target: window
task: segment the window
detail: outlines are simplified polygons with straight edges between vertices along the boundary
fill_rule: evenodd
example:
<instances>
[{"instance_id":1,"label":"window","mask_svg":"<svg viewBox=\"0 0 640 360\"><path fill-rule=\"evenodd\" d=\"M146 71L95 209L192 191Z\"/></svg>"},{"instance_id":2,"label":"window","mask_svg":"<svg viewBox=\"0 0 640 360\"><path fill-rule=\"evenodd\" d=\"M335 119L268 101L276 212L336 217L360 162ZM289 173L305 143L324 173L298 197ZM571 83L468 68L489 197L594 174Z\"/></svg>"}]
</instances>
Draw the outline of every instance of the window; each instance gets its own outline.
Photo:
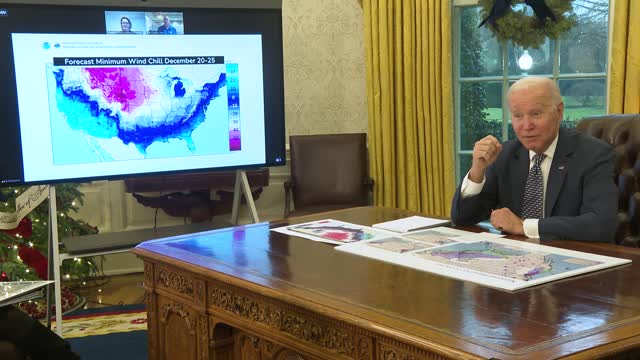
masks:
<instances>
[{"instance_id":1,"label":"window","mask_svg":"<svg viewBox=\"0 0 640 360\"><path fill-rule=\"evenodd\" d=\"M564 99L565 109L562 126L573 127L585 116L606 114L606 95L609 7L609 0L574 0L573 5L578 24L557 40L548 40L538 49L524 49L510 43L500 44L487 27L478 28L481 19L481 8L469 0L454 0L453 38L454 42L454 65L456 159L457 178L464 176L470 167L473 146L476 141L490 134L503 141L515 138L510 122L505 95L509 85L516 80L528 75L545 76L557 81ZM513 7L522 7L532 13L528 6L520 4Z\"/></svg>"}]
</instances>

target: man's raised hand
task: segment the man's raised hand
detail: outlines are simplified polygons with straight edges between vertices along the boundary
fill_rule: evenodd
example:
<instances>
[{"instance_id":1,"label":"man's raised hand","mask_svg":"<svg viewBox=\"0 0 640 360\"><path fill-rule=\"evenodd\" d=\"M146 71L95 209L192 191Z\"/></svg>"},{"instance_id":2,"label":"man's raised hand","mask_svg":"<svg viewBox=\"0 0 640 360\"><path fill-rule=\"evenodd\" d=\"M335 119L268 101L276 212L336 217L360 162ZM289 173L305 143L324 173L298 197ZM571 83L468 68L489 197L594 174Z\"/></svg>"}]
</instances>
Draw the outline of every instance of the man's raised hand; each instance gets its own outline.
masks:
<instances>
[{"instance_id":1,"label":"man's raised hand","mask_svg":"<svg viewBox=\"0 0 640 360\"><path fill-rule=\"evenodd\" d=\"M486 168L495 161L502 150L502 145L493 135L488 135L474 144L472 166L469 173L469 180L478 183L483 181Z\"/></svg>"}]
</instances>

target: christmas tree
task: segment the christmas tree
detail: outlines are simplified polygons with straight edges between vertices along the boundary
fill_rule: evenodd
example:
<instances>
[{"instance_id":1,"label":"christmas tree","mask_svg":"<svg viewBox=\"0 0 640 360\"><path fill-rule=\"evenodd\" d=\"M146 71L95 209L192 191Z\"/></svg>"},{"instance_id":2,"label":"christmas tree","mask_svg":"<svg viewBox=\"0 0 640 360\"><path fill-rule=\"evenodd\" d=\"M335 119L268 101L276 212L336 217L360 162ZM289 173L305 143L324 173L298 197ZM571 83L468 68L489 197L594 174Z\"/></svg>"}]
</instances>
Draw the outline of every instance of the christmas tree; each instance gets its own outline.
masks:
<instances>
[{"instance_id":1,"label":"christmas tree","mask_svg":"<svg viewBox=\"0 0 640 360\"><path fill-rule=\"evenodd\" d=\"M47 257L49 233L48 221L49 217L49 199L43 202L21 220L16 228L0 230L0 281L46 280L48 266ZM58 232L59 240L67 237L98 233L97 229L80 220L73 219L72 213L76 213L79 208L83 203L83 193L78 190L78 184L57 184L56 189L56 197ZM64 280L76 280L82 281L96 275L96 264L92 258L78 258L62 261L61 272ZM29 187L6 187L0 189L0 212L7 214L16 212L16 198L26 191ZM66 288L63 292L68 296L70 291ZM41 314L32 314L36 316Z\"/></svg>"}]
</instances>

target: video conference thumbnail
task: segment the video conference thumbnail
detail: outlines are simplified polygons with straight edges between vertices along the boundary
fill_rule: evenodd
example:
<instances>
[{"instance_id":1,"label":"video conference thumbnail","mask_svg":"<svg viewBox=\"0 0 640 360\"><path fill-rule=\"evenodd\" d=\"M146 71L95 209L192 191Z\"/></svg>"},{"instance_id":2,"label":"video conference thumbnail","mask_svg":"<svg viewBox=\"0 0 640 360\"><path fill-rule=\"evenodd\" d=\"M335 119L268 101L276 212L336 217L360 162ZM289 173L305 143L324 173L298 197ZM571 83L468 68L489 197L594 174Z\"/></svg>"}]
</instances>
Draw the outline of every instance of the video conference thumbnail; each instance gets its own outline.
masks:
<instances>
[{"instance_id":1,"label":"video conference thumbnail","mask_svg":"<svg viewBox=\"0 0 640 360\"><path fill-rule=\"evenodd\" d=\"M184 18L182 12L146 12L124 11L105 11L105 20L106 28L105 30L107 34L125 34L148 35L180 35L184 34Z\"/></svg>"}]
</instances>

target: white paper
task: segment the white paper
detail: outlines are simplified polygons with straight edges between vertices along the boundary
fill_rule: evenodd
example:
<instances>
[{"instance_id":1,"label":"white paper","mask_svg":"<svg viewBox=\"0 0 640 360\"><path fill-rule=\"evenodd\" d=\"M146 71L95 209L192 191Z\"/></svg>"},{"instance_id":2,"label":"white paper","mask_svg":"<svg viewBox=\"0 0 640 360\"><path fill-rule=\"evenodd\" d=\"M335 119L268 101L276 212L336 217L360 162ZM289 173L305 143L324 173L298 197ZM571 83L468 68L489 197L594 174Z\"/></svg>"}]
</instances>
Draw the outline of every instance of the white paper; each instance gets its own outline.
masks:
<instances>
[{"instance_id":1,"label":"white paper","mask_svg":"<svg viewBox=\"0 0 640 360\"><path fill-rule=\"evenodd\" d=\"M374 224L372 227L396 232L403 233L426 228L434 226L443 225L451 222L448 220L431 218L420 216L413 216L409 217L386 222Z\"/></svg>"}]
</instances>

